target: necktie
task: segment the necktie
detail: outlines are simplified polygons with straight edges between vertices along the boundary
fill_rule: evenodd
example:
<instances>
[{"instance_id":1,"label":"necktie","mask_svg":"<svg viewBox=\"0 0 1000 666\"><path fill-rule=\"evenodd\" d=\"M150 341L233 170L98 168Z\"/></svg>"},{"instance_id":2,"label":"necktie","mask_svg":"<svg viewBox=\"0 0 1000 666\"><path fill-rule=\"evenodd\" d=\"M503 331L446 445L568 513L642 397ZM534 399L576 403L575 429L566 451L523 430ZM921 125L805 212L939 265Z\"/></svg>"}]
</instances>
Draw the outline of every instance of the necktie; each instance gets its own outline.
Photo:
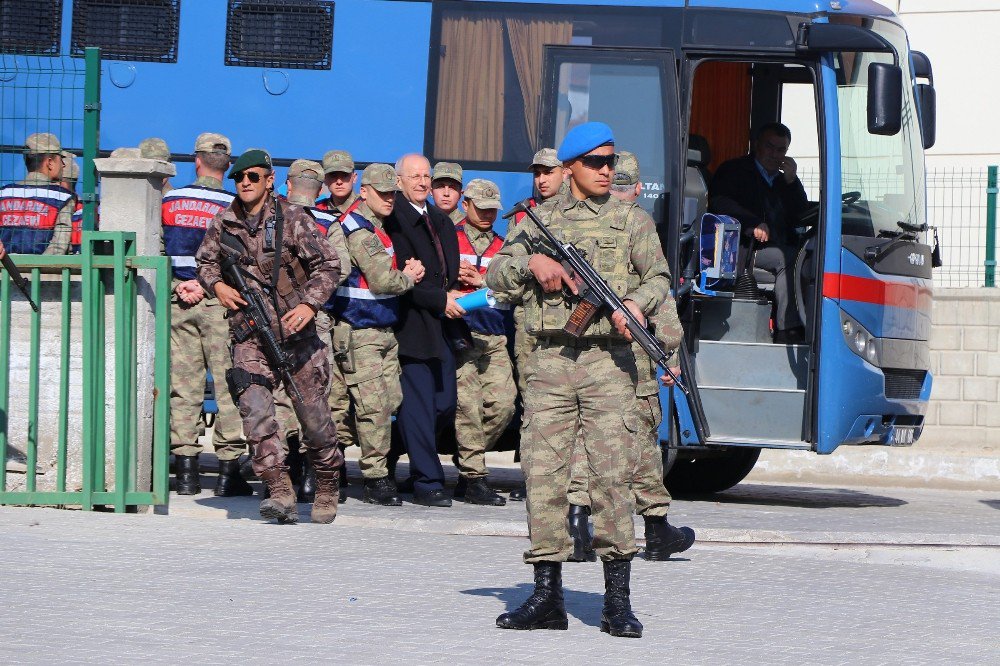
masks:
<instances>
[{"instance_id":1,"label":"necktie","mask_svg":"<svg viewBox=\"0 0 1000 666\"><path fill-rule=\"evenodd\" d=\"M429 232L437 255L441 266L442 286L446 286L448 282L447 267L443 250L439 236L428 214L424 212L421 217Z\"/></svg>"}]
</instances>

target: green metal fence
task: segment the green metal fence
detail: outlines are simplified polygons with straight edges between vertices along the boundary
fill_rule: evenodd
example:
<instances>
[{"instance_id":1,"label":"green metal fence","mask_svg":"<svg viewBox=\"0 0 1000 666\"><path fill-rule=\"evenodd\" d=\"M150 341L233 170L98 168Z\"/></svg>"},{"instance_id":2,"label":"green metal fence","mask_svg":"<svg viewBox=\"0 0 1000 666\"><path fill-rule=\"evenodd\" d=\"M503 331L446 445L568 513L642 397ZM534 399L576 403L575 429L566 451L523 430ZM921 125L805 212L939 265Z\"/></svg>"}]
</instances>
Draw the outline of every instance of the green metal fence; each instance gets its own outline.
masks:
<instances>
[{"instance_id":1,"label":"green metal fence","mask_svg":"<svg viewBox=\"0 0 1000 666\"><path fill-rule=\"evenodd\" d=\"M120 512L139 505L166 505L168 500L169 404L170 267L167 257L136 257L134 232L85 232L80 256L12 256L30 282L31 297L41 308L33 313L4 270L0 276L0 448L3 453L3 471L23 465L25 476L22 490L7 490L10 473L0 473L0 504L81 506L85 511L104 505ZM152 286L155 296L154 387L153 396L137 394L137 270L152 269L156 272ZM137 433L139 400L153 400L153 433L150 488L138 488L137 468L142 450ZM54 415L57 421L54 435L47 440L39 434L42 419ZM12 336L17 333L23 343L25 327L28 331L27 354L12 354ZM11 413L11 396L22 397L27 376L27 396L24 413ZM12 423L26 422L24 442L11 441ZM39 488L38 472L54 464L54 474L42 475L48 487ZM78 341L72 315L76 303L81 316ZM112 415L113 447L108 447L107 413ZM106 375L110 363L113 368L113 392L107 392ZM39 408L42 401L55 408L42 415ZM67 479L69 469L79 470L79 479ZM75 404L80 406L79 419L70 418ZM49 461L39 459L42 451L48 452ZM113 345L108 340L108 325L113 333ZM12 382L14 368L21 380ZM111 479L106 472L107 464L112 466ZM81 367L72 372L77 358Z\"/></svg>"},{"instance_id":2,"label":"green metal fence","mask_svg":"<svg viewBox=\"0 0 1000 666\"><path fill-rule=\"evenodd\" d=\"M97 181L93 160L97 157L99 132L101 56L99 48L87 48L83 59L66 56L39 56L4 52L0 57L0 183L13 182L24 178L23 147L25 139L35 132L55 133L64 149L82 157L78 197L84 205L83 230L95 229L97 199L96 194Z\"/></svg>"}]
</instances>

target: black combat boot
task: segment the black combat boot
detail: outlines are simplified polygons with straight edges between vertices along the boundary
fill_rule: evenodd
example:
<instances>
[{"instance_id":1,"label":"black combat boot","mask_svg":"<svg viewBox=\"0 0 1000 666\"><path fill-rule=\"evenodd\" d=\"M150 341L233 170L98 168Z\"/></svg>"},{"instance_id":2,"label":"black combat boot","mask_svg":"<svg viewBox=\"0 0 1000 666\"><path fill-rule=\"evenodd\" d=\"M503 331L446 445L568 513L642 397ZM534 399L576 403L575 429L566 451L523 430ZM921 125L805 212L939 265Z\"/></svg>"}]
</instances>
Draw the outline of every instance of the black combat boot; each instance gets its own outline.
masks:
<instances>
[{"instance_id":1,"label":"black combat boot","mask_svg":"<svg viewBox=\"0 0 1000 666\"><path fill-rule=\"evenodd\" d=\"M465 476L460 474L453 492L453 498L457 500L464 500L466 496L467 486L467 480Z\"/></svg>"},{"instance_id":2,"label":"black combat boot","mask_svg":"<svg viewBox=\"0 0 1000 666\"><path fill-rule=\"evenodd\" d=\"M339 484L338 497L339 504L346 502L348 497L346 489L349 484L347 472L346 459L338 469ZM341 447L342 455L344 450Z\"/></svg>"},{"instance_id":3,"label":"black combat boot","mask_svg":"<svg viewBox=\"0 0 1000 666\"><path fill-rule=\"evenodd\" d=\"M300 455L300 466L299 483L297 495L297 501L300 503L311 503L315 501L317 479L315 470L307 455Z\"/></svg>"},{"instance_id":4,"label":"black combat boot","mask_svg":"<svg viewBox=\"0 0 1000 666\"><path fill-rule=\"evenodd\" d=\"M509 492L508 497L509 501L525 501L527 495L526 484L522 484L516 487Z\"/></svg>"},{"instance_id":5,"label":"black combat boot","mask_svg":"<svg viewBox=\"0 0 1000 666\"><path fill-rule=\"evenodd\" d=\"M520 607L498 617L496 623L499 628L523 630L545 629L564 630L568 629L568 620L563 595L560 562L539 562L534 564L535 589L533 593Z\"/></svg>"},{"instance_id":6,"label":"black combat boot","mask_svg":"<svg viewBox=\"0 0 1000 666\"><path fill-rule=\"evenodd\" d=\"M402 506L402 501L396 490L395 483L388 477L364 479L363 502L368 503L385 506Z\"/></svg>"},{"instance_id":7,"label":"black combat boot","mask_svg":"<svg viewBox=\"0 0 1000 666\"><path fill-rule=\"evenodd\" d=\"M198 456L187 456L175 455L175 461L174 461L176 481L176 491L178 495L198 495L201 491L199 472Z\"/></svg>"},{"instance_id":8,"label":"black combat boot","mask_svg":"<svg viewBox=\"0 0 1000 666\"><path fill-rule=\"evenodd\" d=\"M248 496L253 495L253 490L240 473L240 462L238 458L233 460L219 461L219 469L216 486L214 490L214 495L222 497L243 496Z\"/></svg>"},{"instance_id":9,"label":"black combat boot","mask_svg":"<svg viewBox=\"0 0 1000 666\"><path fill-rule=\"evenodd\" d=\"M595 562L597 558L592 546L593 535L589 523L589 518L591 511L590 507L570 504L568 518L568 529L574 545L573 554L569 557L569 562Z\"/></svg>"},{"instance_id":10,"label":"black combat boot","mask_svg":"<svg viewBox=\"0 0 1000 666\"><path fill-rule=\"evenodd\" d=\"M285 460L285 464L288 468L289 477L293 485L300 486L302 482L303 459L307 457L303 446L300 442L298 434L293 432L286 437L287 449L287 454Z\"/></svg>"},{"instance_id":11,"label":"black combat boot","mask_svg":"<svg viewBox=\"0 0 1000 666\"><path fill-rule=\"evenodd\" d=\"M470 504L493 506L502 506L506 505L506 500L489 487L486 477L476 477L467 480L464 496L464 501Z\"/></svg>"},{"instance_id":12,"label":"black combat boot","mask_svg":"<svg viewBox=\"0 0 1000 666\"><path fill-rule=\"evenodd\" d=\"M266 484L268 492L267 498L260 503L260 515L266 519L275 519L280 524L297 523L299 518L297 508L295 493L285 466L275 466L265 470L259 475L262 481Z\"/></svg>"},{"instance_id":13,"label":"black combat boot","mask_svg":"<svg viewBox=\"0 0 1000 666\"><path fill-rule=\"evenodd\" d=\"M669 559L672 554L683 552L690 548L695 541L695 532L689 527L676 527L669 524L666 516L658 517L644 516L646 545L645 550L645 556L647 560L659 561Z\"/></svg>"},{"instance_id":14,"label":"black combat boot","mask_svg":"<svg viewBox=\"0 0 1000 666\"><path fill-rule=\"evenodd\" d=\"M606 589L601 620L601 631L608 633L612 636L638 638L642 636L643 627L631 610L630 601L630 578L631 562L627 560L611 560L603 562Z\"/></svg>"}]
</instances>

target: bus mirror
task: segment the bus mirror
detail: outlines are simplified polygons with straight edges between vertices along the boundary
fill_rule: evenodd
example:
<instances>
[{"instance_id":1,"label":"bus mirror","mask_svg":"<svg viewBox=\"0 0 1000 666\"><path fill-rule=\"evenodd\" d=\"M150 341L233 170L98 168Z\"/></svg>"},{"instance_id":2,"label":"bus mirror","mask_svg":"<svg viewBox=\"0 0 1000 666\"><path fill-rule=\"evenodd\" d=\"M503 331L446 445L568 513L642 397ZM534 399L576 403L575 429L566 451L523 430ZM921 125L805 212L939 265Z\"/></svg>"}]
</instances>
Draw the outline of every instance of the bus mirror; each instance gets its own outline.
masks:
<instances>
[{"instance_id":1,"label":"bus mirror","mask_svg":"<svg viewBox=\"0 0 1000 666\"><path fill-rule=\"evenodd\" d=\"M868 88L867 111L868 130L871 134L891 136L899 133L902 123L902 72L899 66L886 63L873 62L868 65Z\"/></svg>"},{"instance_id":2,"label":"bus mirror","mask_svg":"<svg viewBox=\"0 0 1000 666\"><path fill-rule=\"evenodd\" d=\"M893 52L892 46L883 38L874 32L858 25L825 23L800 23L796 41L796 50L800 52Z\"/></svg>"},{"instance_id":3,"label":"bus mirror","mask_svg":"<svg viewBox=\"0 0 1000 666\"><path fill-rule=\"evenodd\" d=\"M919 108L920 124L921 128L922 144L925 150L930 148L935 144L936 138L936 91L932 84L918 84L916 87L916 97Z\"/></svg>"},{"instance_id":4,"label":"bus mirror","mask_svg":"<svg viewBox=\"0 0 1000 666\"><path fill-rule=\"evenodd\" d=\"M916 78L920 78L927 79L930 84L933 85L933 71L931 63L928 57L923 52L917 51L911 51L911 57L913 65L913 73Z\"/></svg>"}]
</instances>

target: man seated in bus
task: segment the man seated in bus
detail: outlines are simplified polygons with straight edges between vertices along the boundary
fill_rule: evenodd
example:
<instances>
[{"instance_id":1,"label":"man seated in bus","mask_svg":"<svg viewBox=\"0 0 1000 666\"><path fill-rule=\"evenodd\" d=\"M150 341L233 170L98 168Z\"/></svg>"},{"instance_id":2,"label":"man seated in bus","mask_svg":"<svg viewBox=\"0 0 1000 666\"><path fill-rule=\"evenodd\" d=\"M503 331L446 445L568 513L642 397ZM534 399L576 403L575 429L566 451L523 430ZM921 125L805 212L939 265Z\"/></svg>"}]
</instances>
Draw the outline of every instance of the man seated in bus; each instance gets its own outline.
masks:
<instances>
[{"instance_id":1,"label":"man seated in bus","mask_svg":"<svg viewBox=\"0 0 1000 666\"><path fill-rule=\"evenodd\" d=\"M459 204L463 194L463 169L458 163L440 162L433 166L431 192L434 204L449 216L452 221L457 227L467 217Z\"/></svg>"},{"instance_id":2,"label":"man seated in bus","mask_svg":"<svg viewBox=\"0 0 1000 666\"><path fill-rule=\"evenodd\" d=\"M796 161L786 155L792 138L788 126L775 122L764 125L756 132L751 154L722 163L709 186L708 202L709 212L732 216L741 222L743 265L751 264L775 275L775 342L785 344L804 341L804 329L796 308L794 296L794 264L796 249L793 230L810 204L798 175Z\"/></svg>"}]
</instances>

